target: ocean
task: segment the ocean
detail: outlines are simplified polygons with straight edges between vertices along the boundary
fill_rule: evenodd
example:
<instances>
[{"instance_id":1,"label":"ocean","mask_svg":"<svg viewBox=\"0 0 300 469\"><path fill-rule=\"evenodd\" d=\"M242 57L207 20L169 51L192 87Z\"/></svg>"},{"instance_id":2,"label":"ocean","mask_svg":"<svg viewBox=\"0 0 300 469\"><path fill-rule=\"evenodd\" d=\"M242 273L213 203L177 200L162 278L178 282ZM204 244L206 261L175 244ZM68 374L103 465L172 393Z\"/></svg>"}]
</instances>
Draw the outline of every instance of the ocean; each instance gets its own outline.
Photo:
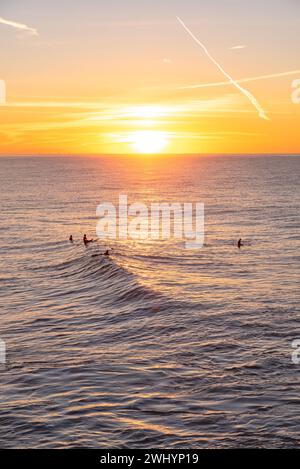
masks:
<instances>
[{"instance_id":1,"label":"ocean","mask_svg":"<svg viewBox=\"0 0 300 469\"><path fill-rule=\"evenodd\" d=\"M195 156L0 157L1 226L0 287L0 339L6 343L6 363L0 366L0 448L203 448L256 447L279 448L300 446L300 365L292 361L293 341L300 338L299 311L300 220L300 158L296 156ZM96 237L97 207L103 201L116 203L120 194L127 194L129 202L201 202L205 204L205 243L201 249L190 250L178 239L111 240L84 246L81 236ZM98 255L109 247L114 249L108 258ZM240 237L246 243L240 250L236 244ZM74 242L68 240L72 233Z\"/></svg>"}]
</instances>

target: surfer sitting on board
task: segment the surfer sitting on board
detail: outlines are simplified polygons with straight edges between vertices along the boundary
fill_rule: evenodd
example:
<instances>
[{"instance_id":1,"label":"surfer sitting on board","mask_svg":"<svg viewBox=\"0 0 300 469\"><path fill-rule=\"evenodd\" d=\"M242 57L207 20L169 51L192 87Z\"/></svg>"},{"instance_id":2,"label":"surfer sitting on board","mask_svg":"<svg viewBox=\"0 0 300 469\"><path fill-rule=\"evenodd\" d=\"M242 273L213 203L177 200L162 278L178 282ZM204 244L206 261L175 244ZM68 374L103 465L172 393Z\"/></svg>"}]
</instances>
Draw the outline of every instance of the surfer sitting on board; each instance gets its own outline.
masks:
<instances>
[{"instance_id":1,"label":"surfer sitting on board","mask_svg":"<svg viewBox=\"0 0 300 469\"><path fill-rule=\"evenodd\" d=\"M87 239L86 233L85 235L84 233L83 241L85 245L86 245L93 242L93 239L89 239L91 240Z\"/></svg>"},{"instance_id":2,"label":"surfer sitting on board","mask_svg":"<svg viewBox=\"0 0 300 469\"><path fill-rule=\"evenodd\" d=\"M241 248L241 246L245 245L242 243L242 239L240 238L237 244L239 249Z\"/></svg>"}]
</instances>

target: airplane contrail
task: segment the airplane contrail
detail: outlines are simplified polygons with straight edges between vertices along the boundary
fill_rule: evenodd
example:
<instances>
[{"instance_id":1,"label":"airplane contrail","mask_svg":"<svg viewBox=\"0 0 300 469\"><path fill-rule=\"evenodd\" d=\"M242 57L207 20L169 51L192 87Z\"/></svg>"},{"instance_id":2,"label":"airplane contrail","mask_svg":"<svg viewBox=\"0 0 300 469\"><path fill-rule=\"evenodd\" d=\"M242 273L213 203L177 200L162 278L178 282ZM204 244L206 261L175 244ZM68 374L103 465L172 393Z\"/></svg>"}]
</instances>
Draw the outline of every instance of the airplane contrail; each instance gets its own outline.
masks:
<instances>
[{"instance_id":1,"label":"airplane contrail","mask_svg":"<svg viewBox=\"0 0 300 469\"><path fill-rule=\"evenodd\" d=\"M297 74L300 74L300 70L292 70L294 71L289 71L276 73L257 76L238 79L235 81L238 83L243 83L263 80L275 78L277 78L289 76ZM181 86L176 88L177 89L194 89L210 87L217 87L221 86L230 85L231 83L227 81L222 81L224 82L215 82L198 84Z\"/></svg>"},{"instance_id":2,"label":"airplane contrail","mask_svg":"<svg viewBox=\"0 0 300 469\"><path fill-rule=\"evenodd\" d=\"M176 17L179 22L187 32L194 40L203 50L208 57L216 66L221 72L229 81L232 85L236 87L243 95L247 97L252 104L256 109L258 113L259 117L265 120L270 120L265 111L252 94L248 90L244 88L226 72L210 53L206 47L192 32L179 17Z\"/></svg>"},{"instance_id":3,"label":"airplane contrail","mask_svg":"<svg viewBox=\"0 0 300 469\"><path fill-rule=\"evenodd\" d=\"M0 17L0 24L2 24L10 26L16 29L22 30L27 32L31 34L31 35L38 36L38 33L36 29L30 27L25 24L16 22L17 21L8 20L2 17Z\"/></svg>"}]
</instances>

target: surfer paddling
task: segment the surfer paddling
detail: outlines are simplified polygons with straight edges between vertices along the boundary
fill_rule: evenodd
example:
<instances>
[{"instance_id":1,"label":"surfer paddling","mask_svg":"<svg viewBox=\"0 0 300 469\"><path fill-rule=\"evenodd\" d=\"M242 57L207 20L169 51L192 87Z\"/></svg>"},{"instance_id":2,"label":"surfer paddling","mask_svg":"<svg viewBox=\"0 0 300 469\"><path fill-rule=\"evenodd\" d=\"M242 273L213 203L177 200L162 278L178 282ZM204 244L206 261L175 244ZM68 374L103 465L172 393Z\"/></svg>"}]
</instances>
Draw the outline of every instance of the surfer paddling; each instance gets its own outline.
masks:
<instances>
[{"instance_id":1,"label":"surfer paddling","mask_svg":"<svg viewBox=\"0 0 300 469\"><path fill-rule=\"evenodd\" d=\"M93 254L92 257L96 257L105 256L107 257L111 255L110 254L109 250L107 250L103 253L98 253L100 254L96 253L98 254Z\"/></svg>"}]
</instances>

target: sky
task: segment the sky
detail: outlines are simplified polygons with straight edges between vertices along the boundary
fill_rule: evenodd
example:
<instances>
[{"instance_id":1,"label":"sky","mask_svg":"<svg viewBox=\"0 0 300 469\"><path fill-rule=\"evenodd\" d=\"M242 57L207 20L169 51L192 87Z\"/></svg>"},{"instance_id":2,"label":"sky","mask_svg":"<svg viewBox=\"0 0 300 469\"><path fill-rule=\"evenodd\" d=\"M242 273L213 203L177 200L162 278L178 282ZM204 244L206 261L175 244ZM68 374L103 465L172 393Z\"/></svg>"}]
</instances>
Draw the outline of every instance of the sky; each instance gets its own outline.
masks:
<instances>
[{"instance_id":1,"label":"sky","mask_svg":"<svg viewBox=\"0 0 300 469\"><path fill-rule=\"evenodd\" d=\"M44 2L37 0L0 0L0 102L0 155L43 154L200 153L300 153L299 129L300 125L300 91L292 102L293 85L300 88L299 34L300 28L300 2L296 0L188 0L55 0ZM3 81L6 85L6 102L3 97ZM181 17L187 29L176 18ZM263 112L258 112L255 102Z\"/></svg>"}]
</instances>

